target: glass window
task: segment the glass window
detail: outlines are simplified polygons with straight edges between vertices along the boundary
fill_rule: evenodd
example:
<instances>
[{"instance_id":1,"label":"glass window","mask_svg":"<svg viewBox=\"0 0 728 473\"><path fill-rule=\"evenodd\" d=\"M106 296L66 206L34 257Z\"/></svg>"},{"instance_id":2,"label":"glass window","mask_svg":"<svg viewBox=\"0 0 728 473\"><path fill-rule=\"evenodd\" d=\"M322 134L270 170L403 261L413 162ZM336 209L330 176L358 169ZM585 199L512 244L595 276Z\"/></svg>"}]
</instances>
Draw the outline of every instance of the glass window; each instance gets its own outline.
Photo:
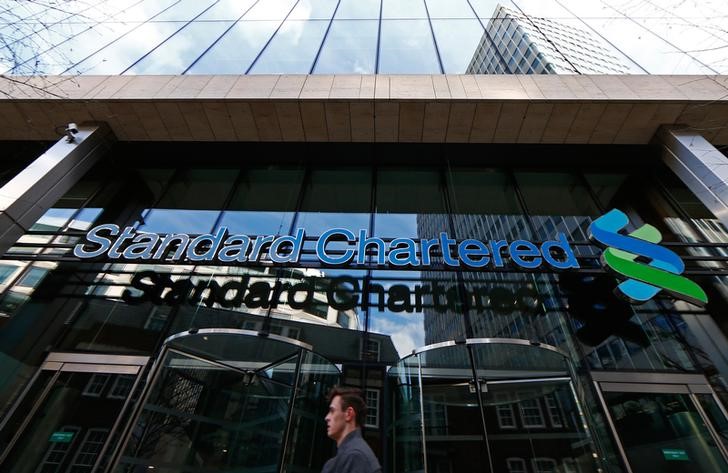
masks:
<instances>
[{"instance_id":1,"label":"glass window","mask_svg":"<svg viewBox=\"0 0 728 473\"><path fill-rule=\"evenodd\" d=\"M40 282L45 276L48 272L48 269L42 268L32 267L20 280L16 285L23 287L28 287L33 288L38 286Z\"/></svg>"},{"instance_id":2,"label":"glass window","mask_svg":"<svg viewBox=\"0 0 728 473\"><path fill-rule=\"evenodd\" d=\"M416 19L427 19L427 12L425 7L424 0L382 0L382 19L405 19L409 18Z\"/></svg>"},{"instance_id":3,"label":"glass window","mask_svg":"<svg viewBox=\"0 0 728 473\"><path fill-rule=\"evenodd\" d=\"M284 20L295 4L297 0L266 0L264 1L258 1L243 18L245 20Z\"/></svg>"},{"instance_id":4,"label":"glass window","mask_svg":"<svg viewBox=\"0 0 728 473\"><path fill-rule=\"evenodd\" d=\"M430 18L434 19L439 18L463 18L474 19L475 15L467 0L426 0L427 7Z\"/></svg>"},{"instance_id":5,"label":"glass window","mask_svg":"<svg viewBox=\"0 0 728 473\"><path fill-rule=\"evenodd\" d=\"M496 406L496 412L497 416L498 426L503 429L512 429L516 428L516 424L514 412L512 404L500 404Z\"/></svg>"},{"instance_id":6,"label":"glass window","mask_svg":"<svg viewBox=\"0 0 728 473\"><path fill-rule=\"evenodd\" d=\"M377 389L366 389L366 400L365 400L367 408L365 426L368 427L378 428L379 424L379 397L380 391Z\"/></svg>"},{"instance_id":7,"label":"glass window","mask_svg":"<svg viewBox=\"0 0 728 473\"><path fill-rule=\"evenodd\" d=\"M5 284L13 273L15 273L19 266L12 265L0 264L0 284Z\"/></svg>"},{"instance_id":8,"label":"glass window","mask_svg":"<svg viewBox=\"0 0 728 473\"><path fill-rule=\"evenodd\" d=\"M494 14L498 5L502 5L508 8L514 8L512 2L508 0L469 0L469 2L475 10L479 18L488 19L493 18L495 15Z\"/></svg>"},{"instance_id":9,"label":"glass window","mask_svg":"<svg viewBox=\"0 0 728 473\"><path fill-rule=\"evenodd\" d=\"M190 21L216 2L213 0L180 0L171 7L152 19L154 21Z\"/></svg>"},{"instance_id":10,"label":"glass window","mask_svg":"<svg viewBox=\"0 0 728 473\"><path fill-rule=\"evenodd\" d=\"M314 73L327 74L347 73L356 74L375 74L376 60L376 53L379 23L375 20L334 20L329 31L314 69Z\"/></svg>"},{"instance_id":11,"label":"glass window","mask_svg":"<svg viewBox=\"0 0 728 473\"><path fill-rule=\"evenodd\" d=\"M179 31L175 35L168 39L143 59L123 73L127 74L167 74L171 75L180 74L194 61L234 23L220 20L215 22L193 22Z\"/></svg>"},{"instance_id":12,"label":"glass window","mask_svg":"<svg viewBox=\"0 0 728 473\"><path fill-rule=\"evenodd\" d=\"M508 469L508 473L527 473L526 463L524 459L515 457L511 457L506 459L506 464Z\"/></svg>"},{"instance_id":13,"label":"glass window","mask_svg":"<svg viewBox=\"0 0 728 473\"><path fill-rule=\"evenodd\" d=\"M467 68L473 59L484 32L479 20L431 20L445 74L461 74L469 72Z\"/></svg>"},{"instance_id":14,"label":"glass window","mask_svg":"<svg viewBox=\"0 0 728 473\"><path fill-rule=\"evenodd\" d=\"M315 57L318 52L329 22L321 20L297 21L286 21L275 35L249 72L253 74L262 73L284 74L288 73L309 74Z\"/></svg>"},{"instance_id":15,"label":"glass window","mask_svg":"<svg viewBox=\"0 0 728 473\"><path fill-rule=\"evenodd\" d=\"M339 6L336 12L335 19L379 19L381 7L381 0L340 0Z\"/></svg>"},{"instance_id":16,"label":"glass window","mask_svg":"<svg viewBox=\"0 0 728 473\"><path fill-rule=\"evenodd\" d=\"M276 235L287 234L291 229L304 171L298 167L269 167L267 168L254 168L244 170L227 209L223 213L219 225L227 227L231 233L240 233L254 235Z\"/></svg>"},{"instance_id":17,"label":"glass window","mask_svg":"<svg viewBox=\"0 0 728 473\"><path fill-rule=\"evenodd\" d=\"M525 428L541 428L545 427L542 410L538 399L524 399L518 403L520 410L522 421Z\"/></svg>"},{"instance_id":18,"label":"glass window","mask_svg":"<svg viewBox=\"0 0 728 473\"><path fill-rule=\"evenodd\" d=\"M224 34L220 40L196 62L188 69L187 74L244 74L280 25L280 21L240 21Z\"/></svg>"},{"instance_id":19,"label":"glass window","mask_svg":"<svg viewBox=\"0 0 728 473\"><path fill-rule=\"evenodd\" d=\"M437 74L442 73L435 48L429 22L425 20L382 20L380 52L378 73L385 74L405 73L410 74Z\"/></svg>"},{"instance_id":20,"label":"glass window","mask_svg":"<svg viewBox=\"0 0 728 473\"><path fill-rule=\"evenodd\" d=\"M338 0L299 0L295 7L291 12L287 19L290 20L301 20L318 19L327 20L331 19L337 4Z\"/></svg>"},{"instance_id":21,"label":"glass window","mask_svg":"<svg viewBox=\"0 0 728 473\"><path fill-rule=\"evenodd\" d=\"M196 19L196 21L222 20L226 20L230 21L238 19L252 7L256 2L256 0L218 0L215 4Z\"/></svg>"},{"instance_id":22,"label":"glass window","mask_svg":"<svg viewBox=\"0 0 728 473\"><path fill-rule=\"evenodd\" d=\"M84 74L115 75L120 73L180 29L186 23L173 22L144 23L140 26L73 67L73 72Z\"/></svg>"}]
</instances>

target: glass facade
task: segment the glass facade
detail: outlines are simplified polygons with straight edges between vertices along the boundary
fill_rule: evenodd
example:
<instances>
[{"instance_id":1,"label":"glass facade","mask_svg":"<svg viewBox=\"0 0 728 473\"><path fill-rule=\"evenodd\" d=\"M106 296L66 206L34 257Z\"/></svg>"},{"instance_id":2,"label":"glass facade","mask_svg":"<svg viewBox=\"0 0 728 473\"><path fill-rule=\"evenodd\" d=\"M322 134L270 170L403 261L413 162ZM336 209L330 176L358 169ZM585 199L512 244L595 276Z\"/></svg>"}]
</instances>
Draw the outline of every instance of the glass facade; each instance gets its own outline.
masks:
<instances>
[{"instance_id":1,"label":"glass facade","mask_svg":"<svg viewBox=\"0 0 728 473\"><path fill-rule=\"evenodd\" d=\"M118 143L3 256L0 332L2 351L0 450L3 471L200 471L319 471L334 445L324 436L325 391L336 383L362 387L372 410L366 417L366 436L387 471L464 471L476 464L485 471L625 471L621 450L637 472L645 462L683 471L726 471L725 449L719 437L727 422L721 403L728 399L725 366L726 230L661 162L653 148L645 146L566 147L562 146L470 145L466 154L459 145L226 143L190 144ZM664 245L685 260L685 276L699 283L710 297L704 308L661 294L637 306L614 296L617 280L599 264L602 251L589 238L591 222L614 207L630 216L629 232L648 222L661 231ZM529 269L502 252L499 267L455 266L448 260L467 257L464 240L546 243L555 238L564 233L580 269L556 271L545 266ZM80 259L72 253L92 227L110 223L146 235L93 259ZM345 264L322 263L316 241L333 228L356 235L358 254ZM234 238L229 262L189 260L207 250L224 227ZM275 237L300 238L300 258L275 265L266 258L292 250L273 248ZM443 241L398 259L385 255L406 247L406 240L436 242L444 231L454 242L446 251ZM184 259L177 256L185 236L212 238ZM172 239L150 259L138 259L154 234ZM324 249L332 258L346 253L355 244L334 237ZM225 157L243 152L251 156L283 156L234 165ZM635 437L633 424L639 420L652 433ZM588 148L593 156L589 162L577 159ZM425 267L412 262L429 257ZM404 156L417 156L417 167Z\"/></svg>"},{"instance_id":2,"label":"glass facade","mask_svg":"<svg viewBox=\"0 0 728 473\"><path fill-rule=\"evenodd\" d=\"M570 74L726 74L728 67L725 51L728 46L728 34L724 28L728 7L718 0L704 1L623 2L616 0L460 0L456 1L430 0L133 0L92 2L81 0L66 2L0 2L0 73L20 75L61 74L266 74L270 73L329 74L551 73Z\"/></svg>"}]
</instances>

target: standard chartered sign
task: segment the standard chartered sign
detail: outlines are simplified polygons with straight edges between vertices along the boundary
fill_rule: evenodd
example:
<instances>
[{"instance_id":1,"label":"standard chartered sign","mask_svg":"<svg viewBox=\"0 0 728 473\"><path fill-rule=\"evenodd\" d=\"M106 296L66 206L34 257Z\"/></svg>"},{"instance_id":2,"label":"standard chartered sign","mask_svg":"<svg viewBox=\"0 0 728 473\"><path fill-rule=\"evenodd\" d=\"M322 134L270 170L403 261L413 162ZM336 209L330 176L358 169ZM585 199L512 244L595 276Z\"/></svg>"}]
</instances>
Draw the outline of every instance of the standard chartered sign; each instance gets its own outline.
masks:
<instances>
[{"instance_id":1,"label":"standard chartered sign","mask_svg":"<svg viewBox=\"0 0 728 473\"><path fill-rule=\"evenodd\" d=\"M468 239L457 241L443 231L437 238L427 239L397 238L390 241L368 235L367 230L352 231L341 228L332 228L314 238L314 256L322 263L328 265L364 264L373 263L384 266L424 268L430 267L434 262L452 267L477 268L503 268L507 262L524 269L536 269L544 265L557 269L580 268L564 233L558 233L555 239L536 244L527 240L486 240ZM116 224L104 224L95 227L86 234L86 241L75 246L72 254L79 258L95 258L104 256L109 259L130 260L162 260L168 262L198 262L243 263L248 262L299 263L306 239L305 229L299 227L293 235L250 236L242 234L230 234L225 226L213 233L192 236L182 233L159 234L139 231L130 226L122 229Z\"/></svg>"}]
</instances>

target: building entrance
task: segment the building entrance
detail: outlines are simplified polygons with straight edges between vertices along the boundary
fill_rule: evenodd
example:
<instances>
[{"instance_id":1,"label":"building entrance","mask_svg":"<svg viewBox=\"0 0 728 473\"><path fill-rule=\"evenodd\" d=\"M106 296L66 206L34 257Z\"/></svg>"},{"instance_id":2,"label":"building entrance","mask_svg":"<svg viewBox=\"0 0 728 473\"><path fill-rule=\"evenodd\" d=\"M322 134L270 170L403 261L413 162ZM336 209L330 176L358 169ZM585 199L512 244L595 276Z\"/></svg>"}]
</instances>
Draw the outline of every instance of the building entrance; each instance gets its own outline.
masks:
<instances>
[{"instance_id":1,"label":"building entrance","mask_svg":"<svg viewBox=\"0 0 728 473\"><path fill-rule=\"evenodd\" d=\"M59 472L84 473L95 471L109 454L108 446L118 433L121 414L129 404L131 394L138 382L141 369L148 361L148 357L96 355L69 353L51 353L19 399L13 407L0 428L0 470L9 473L54 473Z\"/></svg>"},{"instance_id":2,"label":"building entrance","mask_svg":"<svg viewBox=\"0 0 728 473\"><path fill-rule=\"evenodd\" d=\"M553 347L514 339L471 339L429 346L404 359L389 371L394 393L394 471L457 472L473 471L494 472L549 472L562 471L597 472L596 453L583 411L574 387L573 373L568 356Z\"/></svg>"},{"instance_id":3,"label":"building entrance","mask_svg":"<svg viewBox=\"0 0 728 473\"><path fill-rule=\"evenodd\" d=\"M728 421L724 410L703 375L653 374L642 379L651 378L652 383L636 382L638 378L634 373L619 376L612 373L595 373L594 377L599 388L603 404L629 472L656 471L673 473L690 472L728 472L726 443L728 438Z\"/></svg>"},{"instance_id":4,"label":"building entrance","mask_svg":"<svg viewBox=\"0 0 728 473\"><path fill-rule=\"evenodd\" d=\"M129 424L115 472L153 471L158 472L240 471L273 472L318 472L324 460L330 457L333 444L327 437L324 419L328 405L326 394L339 380L340 373L337 367L299 341L275 335L235 329L202 329L175 335L167 339L154 367L137 411Z\"/></svg>"}]
</instances>

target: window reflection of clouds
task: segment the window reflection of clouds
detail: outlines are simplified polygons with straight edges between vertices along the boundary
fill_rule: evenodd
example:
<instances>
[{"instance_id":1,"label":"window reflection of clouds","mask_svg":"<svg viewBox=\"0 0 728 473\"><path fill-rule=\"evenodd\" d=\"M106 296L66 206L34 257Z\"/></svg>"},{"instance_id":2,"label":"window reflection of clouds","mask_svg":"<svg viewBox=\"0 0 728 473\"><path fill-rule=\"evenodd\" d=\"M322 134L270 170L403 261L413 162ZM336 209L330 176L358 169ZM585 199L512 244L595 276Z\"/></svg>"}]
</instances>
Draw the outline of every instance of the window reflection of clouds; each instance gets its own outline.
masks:
<instances>
[{"instance_id":1,"label":"window reflection of clouds","mask_svg":"<svg viewBox=\"0 0 728 473\"><path fill-rule=\"evenodd\" d=\"M379 66L378 73L389 74L405 73L412 74L437 74L441 72L428 20L382 20Z\"/></svg>"},{"instance_id":2,"label":"window reflection of clouds","mask_svg":"<svg viewBox=\"0 0 728 473\"><path fill-rule=\"evenodd\" d=\"M427 12L425 8L424 0L382 0L382 19L405 19L409 18L416 19L427 19Z\"/></svg>"},{"instance_id":3,"label":"window reflection of clouds","mask_svg":"<svg viewBox=\"0 0 728 473\"><path fill-rule=\"evenodd\" d=\"M305 74L309 73L314 59L318 51L329 22L320 20L302 21L285 21L268 46L251 69L249 73L275 73L279 74L292 73Z\"/></svg>"},{"instance_id":4,"label":"window reflection of clouds","mask_svg":"<svg viewBox=\"0 0 728 473\"><path fill-rule=\"evenodd\" d=\"M143 24L137 28L80 63L73 67L71 72L76 72L84 74L103 74L112 75L119 74L133 63L184 25L184 23L175 23L162 22Z\"/></svg>"},{"instance_id":5,"label":"window reflection of clouds","mask_svg":"<svg viewBox=\"0 0 728 473\"><path fill-rule=\"evenodd\" d=\"M475 17L474 12L466 0L426 0L428 12L431 18L461 18L474 19Z\"/></svg>"},{"instance_id":6,"label":"window reflection of clouds","mask_svg":"<svg viewBox=\"0 0 728 473\"><path fill-rule=\"evenodd\" d=\"M381 0L341 0L338 8L336 12L336 19L379 19L381 4Z\"/></svg>"},{"instance_id":7,"label":"window reflection of clouds","mask_svg":"<svg viewBox=\"0 0 728 473\"><path fill-rule=\"evenodd\" d=\"M512 2L508 0L468 0L475 10L479 18L483 18L485 19L492 18L495 11L498 5L502 5L508 8L515 8Z\"/></svg>"},{"instance_id":8,"label":"window reflection of clouds","mask_svg":"<svg viewBox=\"0 0 728 473\"><path fill-rule=\"evenodd\" d=\"M478 20L473 19L471 20L432 20L432 24L440 55L445 73L464 74L476 50L484 32L483 28Z\"/></svg>"},{"instance_id":9,"label":"window reflection of clouds","mask_svg":"<svg viewBox=\"0 0 728 473\"><path fill-rule=\"evenodd\" d=\"M316 19L327 20L332 17L338 0L299 0L295 7L291 12L287 19L290 20L303 20Z\"/></svg>"},{"instance_id":10,"label":"window reflection of clouds","mask_svg":"<svg viewBox=\"0 0 728 473\"><path fill-rule=\"evenodd\" d=\"M180 74L207 48L228 28L232 25L232 22L198 22L190 24L170 38L138 63L124 73L126 74Z\"/></svg>"},{"instance_id":11,"label":"window reflection of clouds","mask_svg":"<svg viewBox=\"0 0 728 473\"><path fill-rule=\"evenodd\" d=\"M236 20L241 16L254 4L256 0L220 0L206 11L197 19L198 21L221 20Z\"/></svg>"},{"instance_id":12,"label":"window reflection of clouds","mask_svg":"<svg viewBox=\"0 0 728 473\"><path fill-rule=\"evenodd\" d=\"M214 0L181 0L172 7L166 10L153 19L153 21L189 21L204 11L214 3Z\"/></svg>"},{"instance_id":13,"label":"window reflection of clouds","mask_svg":"<svg viewBox=\"0 0 728 473\"><path fill-rule=\"evenodd\" d=\"M244 74L259 52L271 37L280 23L279 21L239 21L226 34L186 72L190 74Z\"/></svg>"},{"instance_id":14,"label":"window reflection of clouds","mask_svg":"<svg viewBox=\"0 0 728 473\"><path fill-rule=\"evenodd\" d=\"M297 0L264 0L262 1L258 1L243 18L245 20L283 20L290 11Z\"/></svg>"},{"instance_id":15,"label":"window reflection of clouds","mask_svg":"<svg viewBox=\"0 0 728 473\"><path fill-rule=\"evenodd\" d=\"M375 73L376 52L378 33L378 22L374 20L334 20L332 24L316 64L314 72L323 74L344 73L371 74Z\"/></svg>"}]
</instances>

